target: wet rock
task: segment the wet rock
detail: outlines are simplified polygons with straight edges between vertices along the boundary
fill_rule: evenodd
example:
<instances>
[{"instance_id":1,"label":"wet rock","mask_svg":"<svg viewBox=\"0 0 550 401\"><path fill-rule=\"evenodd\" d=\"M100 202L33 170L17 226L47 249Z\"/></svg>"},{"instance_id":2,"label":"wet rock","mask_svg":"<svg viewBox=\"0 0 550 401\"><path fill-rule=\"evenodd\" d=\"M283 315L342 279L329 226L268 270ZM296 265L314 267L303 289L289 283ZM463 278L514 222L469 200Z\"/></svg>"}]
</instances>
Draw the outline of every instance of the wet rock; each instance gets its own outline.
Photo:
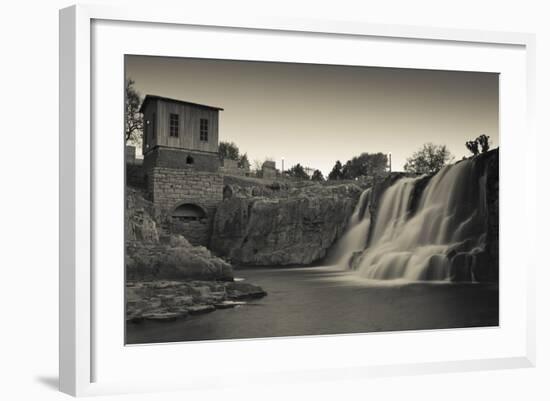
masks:
<instances>
[{"instance_id":1,"label":"wet rock","mask_svg":"<svg viewBox=\"0 0 550 401\"><path fill-rule=\"evenodd\" d=\"M349 269L355 270L359 267L361 259L361 257L363 253L363 251L355 251L357 252L353 252L347 264Z\"/></svg>"},{"instance_id":2,"label":"wet rock","mask_svg":"<svg viewBox=\"0 0 550 401\"><path fill-rule=\"evenodd\" d=\"M473 264L472 274L474 279L479 282L494 282L498 276L498 272L495 269L495 265L489 252L479 252L474 254L475 261Z\"/></svg>"},{"instance_id":3,"label":"wet rock","mask_svg":"<svg viewBox=\"0 0 550 401\"><path fill-rule=\"evenodd\" d=\"M187 311L192 315L197 315L212 312L216 310L215 306L211 305L195 305L187 307Z\"/></svg>"},{"instance_id":4,"label":"wet rock","mask_svg":"<svg viewBox=\"0 0 550 401\"><path fill-rule=\"evenodd\" d=\"M147 307L152 309L161 307L162 303L162 300L159 298L149 298Z\"/></svg>"},{"instance_id":5,"label":"wet rock","mask_svg":"<svg viewBox=\"0 0 550 401\"><path fill-rule=\"evenodd\" d=\"M480 158L482 162L486 163L487 174L486 185L487 217L487 226L486 249L488 255L487 268L485 273L478 272L479 277L493 282L498 282L499 272L499 149L495 149L483 154Z\"/></svg>"},{"instance_id":6,"label":"wet rock","mask_svg":"<svg viewBox=\"0 0 550 401\"><path fill-rule=\"evenodd\" d=\"M173 299L173 305L176 306L185 306L192 305L193 303L193 298L194 297L185 295L186 296L175 296Z\"/></svg>"},{"instance_id":7,"label":"wet rock","mask_svg":"<svg viewBox=\"0 0 550 401\"><path fill-rule=\"evenodd\" d=\"M206 296L202 296L199 300L202 302L207 303L214 303L222 301L226 296L226 292L212 292Z\"/></svg>"},{"instance_id":8,"label":"wet rock","mask_svg":"<svg viewBox=\"0 0 550 401\"><path fill-rule=\"evenodd\" d=\"M215 304L216 309L224 309L233 308L237 306L241 306L246 304L246 302L234 301L223 301L223 302Z\"/></svg>"},{"instance_id":9,"label":"wet rock","mask_svg":"<svg viewBox=\"0 0 550 401\"><path fill-rule=\"evenodd\" d=\"M472 256L467 253L458 253L454 252L457 253L452 257L451 261L450 272L450 280L454 282L471 282L472 278Z\"/></svg>"},{"instance_id":10,"label":"wet rock","mask_svg":"<svg viewBox=\"0 0 550 401\"><path fill-rule=\"evenodd\" d=\"M143 319L157 321L171 321L175 320L182 315L177 313L171 312L151 312L143 314Z\"/></svg>"},{"instance_id":11,"label":"wet rock","mask_svg":"<svg viewBox=\"0 0 550 401\"><path fill-rule=\"evenodd\" d=\"M447 278L448 268L449 263L447 257L443 255L438 254L434 254L429 258L427 268L424 270L423 275L419 280L443 280Z\"/></svg>"},{"instance_id":12,"label":"wet rock","mask_svg":"<svg viewBox=\"0 0 550 401\"><path fill-rule=\"evenodd\" d=\"M260 287L248 283L240 282L234 282L230 283L226 286L226 290L228 298L234 300L249 299L262 298L268 294Z\"/></svg>"}]
</instances>

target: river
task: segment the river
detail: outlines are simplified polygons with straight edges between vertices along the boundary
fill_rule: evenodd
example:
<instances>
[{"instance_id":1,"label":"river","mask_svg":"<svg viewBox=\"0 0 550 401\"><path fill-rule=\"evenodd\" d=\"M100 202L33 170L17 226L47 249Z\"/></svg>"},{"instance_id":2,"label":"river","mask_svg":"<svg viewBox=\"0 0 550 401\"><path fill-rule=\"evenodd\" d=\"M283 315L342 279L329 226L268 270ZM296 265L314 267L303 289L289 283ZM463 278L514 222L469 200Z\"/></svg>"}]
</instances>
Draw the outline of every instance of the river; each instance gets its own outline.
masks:
<instances>
[{"instance_id":1,"label":"river","mask_svg":"<svg viewBox=\"0 0 550 401\"><path fill-rule=\"evenodd\" d=\"M423 282L408 283L395 281L384 282L368 280L334 267L260 268L236 270L235 275L261 287L269 294L265 297L232 309L217 310L209 314L194 316L170 322L145 321L141 323L128 323L126 328L127 344L136 344L201 340L217 340L312 335L359 333L389 331L491 326L498 326L498 301L498 284Z\"/></svg>"}]
</instances>

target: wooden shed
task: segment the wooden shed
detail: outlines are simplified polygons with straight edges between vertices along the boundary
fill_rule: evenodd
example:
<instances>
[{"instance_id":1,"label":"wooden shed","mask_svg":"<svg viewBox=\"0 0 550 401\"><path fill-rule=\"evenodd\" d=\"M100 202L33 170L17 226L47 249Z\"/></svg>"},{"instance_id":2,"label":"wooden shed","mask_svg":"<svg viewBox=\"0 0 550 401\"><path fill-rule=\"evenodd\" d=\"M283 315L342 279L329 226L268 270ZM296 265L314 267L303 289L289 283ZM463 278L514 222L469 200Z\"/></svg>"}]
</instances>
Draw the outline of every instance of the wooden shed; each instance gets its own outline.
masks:
<instances>
[{"instance_id":1,"label":"wooden shed","mask_svg":"<svg viewBox=\"0 0 550 401\"><path fill-rule=\"evenodd\" d=\"M214 166L204 166L205 157L218 158L218 142L219 112L222 108L153 95L146 95L140 110L144 118L143 153L145 157L154 150L161 148L166 150L183 151L163 158L165 162L174 162L173 166L165 166L179 168L199 162L195 167L199 169L213 170ZM214 167L218 168L219 164Z\"/></svg>"}]
</instances>

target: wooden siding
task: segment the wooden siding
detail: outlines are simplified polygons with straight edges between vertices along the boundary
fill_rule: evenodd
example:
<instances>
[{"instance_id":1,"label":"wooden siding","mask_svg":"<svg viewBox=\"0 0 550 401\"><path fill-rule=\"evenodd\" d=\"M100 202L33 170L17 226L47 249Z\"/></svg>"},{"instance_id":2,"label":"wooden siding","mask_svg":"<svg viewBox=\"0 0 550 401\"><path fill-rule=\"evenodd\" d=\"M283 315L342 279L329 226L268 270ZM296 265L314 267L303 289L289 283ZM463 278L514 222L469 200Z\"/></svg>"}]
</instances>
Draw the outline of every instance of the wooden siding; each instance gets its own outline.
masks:
<instances>
[{"instance_id":1,"label":"wooden siding","mask_svg":"<svg viewBox=\"0 0 550 401\"><path fill-rule=\"evenodd\" d=\"M155 108L157 117L156 119L157 137L149 143L149 149L157 145L183 149L196 150L207 152L218 152L218 110L199 107L168 102L160 100L150 101L146 111L146 115ZM171 137L169 134L170 120L170 114L179 114L179 137ZM207 142L200 140L200 118L209 120L209 133Z\"/></svg>"},{"instance_id":2,"label":"wooden siding","mask_svg":"<svg viewBox=\"0 0 550 401\"><path fill-rule=\"evenodd\" d=\"M142 145L142 149L143 155L153 148L157 145L158 133L158 120L157 101L150 101L144 111L144 136Z\"/></svg>"}]
</instances>

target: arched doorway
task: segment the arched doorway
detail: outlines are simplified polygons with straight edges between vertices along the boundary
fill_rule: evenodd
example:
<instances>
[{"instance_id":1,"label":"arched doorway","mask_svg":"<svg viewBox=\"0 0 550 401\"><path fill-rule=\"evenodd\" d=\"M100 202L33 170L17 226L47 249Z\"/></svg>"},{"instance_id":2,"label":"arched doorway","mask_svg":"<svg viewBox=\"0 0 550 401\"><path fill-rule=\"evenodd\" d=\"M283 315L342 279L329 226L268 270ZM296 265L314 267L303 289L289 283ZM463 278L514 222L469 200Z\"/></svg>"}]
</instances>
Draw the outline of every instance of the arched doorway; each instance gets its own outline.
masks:
<instances>
[{"instance_id":1,"label":"arched doorway","mask_svg":"<svg viewBox=\"0 0 550 401\"><path fill-rule=\"evenodd\" d=\"M171 215L172 227L171 232L183 235L192 245L202 245L206 246L208 243L208 235L209 225L208 216L205 210L199 205L192 203L184 203L177 206L173 211Z\"/></svg>"},{"instance_id":2,"label":"arched doorway","mask_svg":"<svg viewBox=\"0 0 550 401\"><path fill-rule=\"evenodd\" d=\"M184 203L175 208L172 214L172 218L179 221L194 221L202 219L206 217L206 212L199 206L195 204L189 203Z\"/></svg>"}]
</instances>

